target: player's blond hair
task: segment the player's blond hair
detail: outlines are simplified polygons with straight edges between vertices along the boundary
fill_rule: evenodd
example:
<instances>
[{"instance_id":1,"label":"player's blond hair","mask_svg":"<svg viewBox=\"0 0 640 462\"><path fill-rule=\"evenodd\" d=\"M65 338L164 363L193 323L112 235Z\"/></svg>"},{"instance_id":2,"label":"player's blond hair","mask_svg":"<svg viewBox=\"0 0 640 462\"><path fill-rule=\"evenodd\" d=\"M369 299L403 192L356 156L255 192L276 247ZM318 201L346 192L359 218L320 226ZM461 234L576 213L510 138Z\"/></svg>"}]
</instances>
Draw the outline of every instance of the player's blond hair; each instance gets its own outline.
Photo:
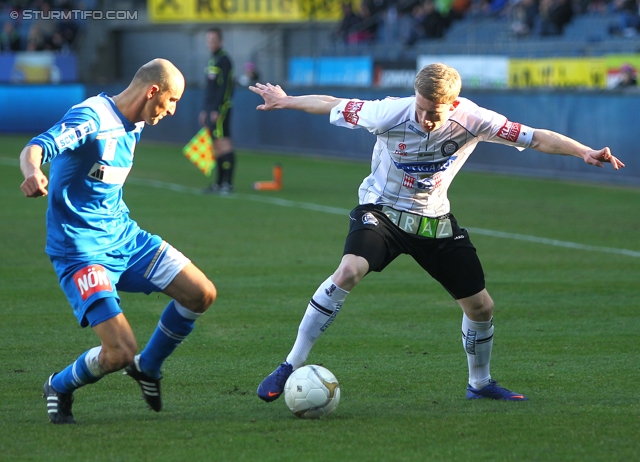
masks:
<instances>
[{"instance_id":1,"label":"player's blond hair","mask_svg":"<svg viewBox=\"0 0 640 462\"><path fill-rule=\"evenodd\" d=\"M443 63L435 63L424 66L417 74L414 83L414 90L426 99L433 102L441 104L448 104L454 102L460 94L462 84L460 75L457 70Z\"/></svg>"}]
</instances>

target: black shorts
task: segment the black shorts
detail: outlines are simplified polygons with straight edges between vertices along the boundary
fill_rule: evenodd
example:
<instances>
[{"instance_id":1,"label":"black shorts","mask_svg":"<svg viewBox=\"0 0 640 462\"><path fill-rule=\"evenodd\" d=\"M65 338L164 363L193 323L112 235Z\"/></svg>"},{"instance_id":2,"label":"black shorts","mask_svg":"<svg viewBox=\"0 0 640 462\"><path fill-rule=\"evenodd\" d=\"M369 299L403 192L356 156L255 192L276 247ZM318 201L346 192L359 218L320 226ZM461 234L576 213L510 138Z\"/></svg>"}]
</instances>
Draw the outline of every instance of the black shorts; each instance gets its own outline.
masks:
<instances>
[{"instance_id":1,"label":"black shorts","mask_svg":"<svg viewBox=\"0 0 640 462\"><path fill-rule=\"evenodd\" d=\"M453 215L447 215L451 222L453 236L445 238L431 238L405 232L391 221L381 210L381 206L366 204L354 208L350 214L350 229L345 243L343 255L351 254L365 258L369 264L369 271L380 272L400 254L408 254L449 292L456 300L474 295L485 288L484 273L475 248L471 242L466 230L459 227Z\"/></svg>"},{"instance_id":2,"label":"black shorts","mask_svg":"<svg viewBox=\"0 0 640 462\"><path fill-rule=\"evenodd\" d=\"M215 123L212 124L209 117L206 118L206 125L209 129L213 139L229 138L231 137L230 128L231 111L231 107L224 107L224 104L220 111Z\"/></svg>"}]
</instances>

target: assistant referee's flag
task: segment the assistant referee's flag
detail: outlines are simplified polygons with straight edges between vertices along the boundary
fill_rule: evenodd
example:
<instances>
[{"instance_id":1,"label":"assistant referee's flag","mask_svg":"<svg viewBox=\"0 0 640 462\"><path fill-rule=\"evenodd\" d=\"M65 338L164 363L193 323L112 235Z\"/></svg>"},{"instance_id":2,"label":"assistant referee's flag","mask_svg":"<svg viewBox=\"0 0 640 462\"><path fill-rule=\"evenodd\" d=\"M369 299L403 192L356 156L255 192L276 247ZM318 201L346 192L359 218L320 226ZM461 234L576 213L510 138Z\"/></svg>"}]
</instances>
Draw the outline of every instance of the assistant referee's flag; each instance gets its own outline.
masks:
<instances>
[{"instance_id":1,"label":"assistant referee's flag","mask_svg":"<svg viewBox=\"0 0 640 462\"><path fill-rule=\"evenodd\" d=\"M213 151L213 145L211 136L208 127L203 127L198 132L185 146L182 151L185 156L206 176L210 176L215 164L215 157Z\"/></svg>"}]
</instances>

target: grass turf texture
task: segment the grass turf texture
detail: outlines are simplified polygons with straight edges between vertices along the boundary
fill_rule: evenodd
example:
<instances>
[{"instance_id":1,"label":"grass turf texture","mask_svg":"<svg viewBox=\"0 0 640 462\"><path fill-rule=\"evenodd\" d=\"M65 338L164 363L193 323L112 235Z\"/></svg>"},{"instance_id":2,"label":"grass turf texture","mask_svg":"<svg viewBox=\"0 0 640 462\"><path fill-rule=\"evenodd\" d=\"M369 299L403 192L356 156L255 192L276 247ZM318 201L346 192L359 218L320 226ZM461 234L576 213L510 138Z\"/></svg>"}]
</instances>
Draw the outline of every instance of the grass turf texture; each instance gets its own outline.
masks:
<instances>
[{"instance_id":1,"label":"grass turf texture","mask_svg":"<svg viewBox=\"0 0 640 462\"><path fill-rule=\"evenodd\" d=\"M23 198L17 157L28 137L2 137L0 151L0 460L280 460L370 460L514 461L531 460L638 460L640 456L640 409L638 401L639 257L568 248L471 234L487 273L487 286L496 303L496 326L492 373L503 385L529 396L530 402L466 401L467 366L460 339L461 311L447 293L408 257L401 257L382 273L369 275L350 295L340 315L312 352L308 363L323 364L339 378L343 400L327 420L303 421L290 414L282 399L267 405L254 396L258 382L282 360L293 343L301 315L316 287L337 267L349 222L347 216L274 203L277 198L349 210L357 203L356 190L369 165L313 158L239 152L235 197L196 195L208 182L180 153L180 147L141 142L124 196L132 215L144 229L159 234L191 258L217 284L219 299L165 365L163 385L165 409L159 414L146 410L134 381L117 373L77 391L74 411L78 426L49 425L40 388L50 373L61 369L98 341L91 329L79 329L44 251L46 201ZM638 238L640 190L462 172L449 192L460 225L579 243L640 251ZM168 300L164 295L122 294L122 306L143 348ZM252 192L252 182L269 179L275 162L283 164L284 188L279 192ZM180 190L150 186L150 179L187 187Z\"/></svg>"}]
</instances>

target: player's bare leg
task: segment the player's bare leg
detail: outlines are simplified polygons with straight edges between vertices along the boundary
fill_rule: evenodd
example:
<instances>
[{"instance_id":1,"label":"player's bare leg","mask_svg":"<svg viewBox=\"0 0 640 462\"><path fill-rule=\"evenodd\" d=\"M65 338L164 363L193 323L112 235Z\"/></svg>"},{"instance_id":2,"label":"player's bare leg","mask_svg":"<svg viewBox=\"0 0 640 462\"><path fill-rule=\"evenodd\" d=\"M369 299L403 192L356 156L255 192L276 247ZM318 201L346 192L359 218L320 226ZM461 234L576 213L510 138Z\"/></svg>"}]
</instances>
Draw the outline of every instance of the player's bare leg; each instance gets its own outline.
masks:
<instances>
[{"instance_id":1,"label":"player's bare leg","mask_svg":"<svg viewBox=\"0 0 640 462\"><path fill-rule=\"evenodd\" d=\"M213 283L192 263L187 264L173 280L162 292L178 302L187 309L195 313L202 314L214 303L217 296L217 291Z\"/></svg>"}]
</instances>

